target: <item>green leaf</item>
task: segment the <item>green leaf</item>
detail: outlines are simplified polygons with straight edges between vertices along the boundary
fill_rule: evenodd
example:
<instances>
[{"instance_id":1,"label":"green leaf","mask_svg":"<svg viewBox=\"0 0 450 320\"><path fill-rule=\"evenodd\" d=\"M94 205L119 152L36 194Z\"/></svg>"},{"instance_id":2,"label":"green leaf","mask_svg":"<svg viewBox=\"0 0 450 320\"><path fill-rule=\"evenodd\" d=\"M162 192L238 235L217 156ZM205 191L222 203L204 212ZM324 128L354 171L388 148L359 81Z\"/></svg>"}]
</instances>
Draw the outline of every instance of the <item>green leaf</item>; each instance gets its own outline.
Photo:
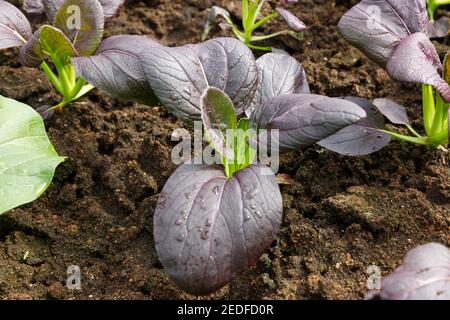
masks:
<instances>
[{"instance_id":1,"label":"green leaf","mask_svg":"<svg viewBox=\"0 0 450 320\"><path fill-rule=\"evenodd\" d=\"M235 134L237 127L237 119L234 104L227 94L221 90L213 87L209 87L201 99L201 109L203 124L205 127L205 137L211 145L222 157L222 163L224 166L226 174L229 178L236 171L235 160L236 153L235 146Z\"/></svg>"},{"instance_id":2,"label":"green leaf","mask_svg":"<svg viewBox=\"0 0 450 320\"><path fill-rule=\"evenodd\" d=\"M221 90L213 87L209 87L201 99L202 115L203 123L206 129L206 132L211 141L210 141L216 151L220 153L228 159L232 160L234 156L233 147L233 138L227 137L227 130L232 136L237 127L237 119L234 105L230 98Z\"/></svg>"},{"instance_id":3,"label":"green leaf","mask_svg":"<svg viewBox=\"0 0 450 320\"><path fill-rule=\"evenodd\" d=\"M69 62L71 57L75 56L75 51L70 42L68 38L59 30L53 27L48 25L43 25L40 30L40 39L42 50L51 57L54 62L60 61L64 64Z\"/></svg>"},{"instance_id":4,"label":"green leaf","mask_svg":"<svg viewBox=\"0 0 450 320\"><path fill-rule=\"evenodd\" d=\"M233 130L237 128L237 122L235 108L233 103L231 99L221 90L213 87L209 87L205 95L202 100L203 119L206 120L208 129L210 127L224 131L228 129L232 129Z\"/></svg>"},{"instance_id":5,"label":"green leaf","mask_svg":"<svg viewBox=\"0 0 450 320\"><path fill-rule=\"evenodd\" d=\"M53 178L56 167L65 159L58 155L47 136L42 118L30 107L17 101L0 96L0 214L19 206L33 201L39 197L48 187Z\"/></svg>"},{"instance_id":6,"label":"green leaf","mask_svg":"<svg viewBox=\"0 0 450 320\"><path fill-rule=\"evenodd\" d=\"M63 5L59 8L55 18L54 25L58 28L70 39L80 55L83 56L90 56L96 51L102 39L104 30L104 13L103 8L98 0L66 0Z\"/></svg>"}]
</instances>

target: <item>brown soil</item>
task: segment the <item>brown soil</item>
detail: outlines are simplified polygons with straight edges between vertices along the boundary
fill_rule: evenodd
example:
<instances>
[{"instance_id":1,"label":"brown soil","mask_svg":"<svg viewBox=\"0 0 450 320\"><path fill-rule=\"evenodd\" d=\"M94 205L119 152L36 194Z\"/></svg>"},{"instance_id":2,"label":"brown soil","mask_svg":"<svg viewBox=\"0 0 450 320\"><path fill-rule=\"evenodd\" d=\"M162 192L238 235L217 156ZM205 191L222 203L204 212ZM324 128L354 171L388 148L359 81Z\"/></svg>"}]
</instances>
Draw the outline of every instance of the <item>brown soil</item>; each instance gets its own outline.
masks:
<instances>
[{"instance_id":1,"label":"brown soil","mask_svg":"<svg viewBox=\"0 0 450 320\"><path fill-rule=\"evenodd\" d=\"M183 125L161 109L113 100L96 90L90 95L53 117L48 124L49 135L60 154L70 158L59 167L53 184L44 196L34 203L0 216L0 298L69 299L155 299L194 298L179 290L171 283L158 261L152 239L152 218L158 194L175 167L170 160L172 129ZM417 245L432 241L450 245L450 156L435 150L394 142L385 149L371 156L356 158L343 157L314 147L283 157L281 171L295 179L294 185L282 186L284 201L284 220L280 234L255 267L209 298L220 299L362 299L366 291L367 267L373 264L379 266L384 274L391 272L401 261L407 251ZM302 43L287 37L275 40L269 43L292 54L305 66L313 92L332 96L355 95L371 98L388 96L407 106L414 125L420 128L421 119L419 87L394 82L379 68L346 43L337 31L336 25L341 15L356 1L332 0L301 0L291 9L310 26ZM238 6L231 1L149 0L130 2L117 19L113 20L107 28L107 34L144 34L153 36L169 46L201 41L199 35L208 8L213 3L223 5L232 11L235 19L239 16ZM35 106L56 103L58 98L40 71L19 67L14 50L0 52L0 93ZM66 270L69 265L80 265L82 274L82 291L72 291L65 288ZM215 28L212 36L227 35L226 31ZM273 31L280 27L280 23L272 23L265 30ZM448 48L444 42L437 44L442 55ZM35 26L45 21L34 17Z\"/></svg>"}]
</instances>

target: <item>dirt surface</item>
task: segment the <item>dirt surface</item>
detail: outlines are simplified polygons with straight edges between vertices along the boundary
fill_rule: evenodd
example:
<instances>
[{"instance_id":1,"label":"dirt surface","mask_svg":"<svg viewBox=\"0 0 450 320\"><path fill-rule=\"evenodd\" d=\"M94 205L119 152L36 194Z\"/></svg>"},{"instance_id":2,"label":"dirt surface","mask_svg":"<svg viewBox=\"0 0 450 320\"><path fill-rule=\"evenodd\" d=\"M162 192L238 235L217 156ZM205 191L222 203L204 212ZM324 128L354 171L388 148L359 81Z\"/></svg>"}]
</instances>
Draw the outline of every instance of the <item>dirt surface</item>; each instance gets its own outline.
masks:
<instances>
[{"instance_id":1,"label":"dirt surface","mask_svg":"<svg viewBox=\"0 0 450 320\"><path fill-rule=\"evenodd\" d=\"M155 253L152 234L152 219L158 194L175 167L170 160L172 130L183 125L159 108L112 100L97 91L54 116L48 123L49 135L59 153L70 157L57 171L54 182L44 196L33 203L0 216L0 299L157 299L194 298L177 289L169 280ZM415 246L432 241L450 245L450 156L438 151L393 141L386 149L373 155L359 158L343 157L316 147L286 155L282 159L281 172L289 174L295 181L293 185L281 187L284 199L284 220L280 234L255 267L209 298L220 299L362 299L366 292L367 268L375 263L385 275L398 266L407 251ZM368 98L390 97L406 106L415 126L421 128L421 95L417 86L400 84L389 79L386 73L345 42L337 31L336 24L343 13L353 4L349 1L301 0L291 9L310 26L303 43L285 36L268 43L294 55L305 67L313 92L333 96L356 95ZM107 34L147 34L169 46L201 41L199 34L208 8L213 1L175 0L131 1L117 18L108 25ZM35 106L57 103L58 98L40 71L21 67L15 58L16 50L0 51L0 93ZM81 266L82 290L66 290L66 268L71 265ZM230 9L235 20L239 17L238 1L214 1ZM442 56L448 48L445 41L436 44ZM267 26L265 31L274 31L283 25L277 22ZM211 36L227 35L226 31L215 28ZM33 17L34 27L46 21L41 17Z\"/></svg>"}]
</instances>

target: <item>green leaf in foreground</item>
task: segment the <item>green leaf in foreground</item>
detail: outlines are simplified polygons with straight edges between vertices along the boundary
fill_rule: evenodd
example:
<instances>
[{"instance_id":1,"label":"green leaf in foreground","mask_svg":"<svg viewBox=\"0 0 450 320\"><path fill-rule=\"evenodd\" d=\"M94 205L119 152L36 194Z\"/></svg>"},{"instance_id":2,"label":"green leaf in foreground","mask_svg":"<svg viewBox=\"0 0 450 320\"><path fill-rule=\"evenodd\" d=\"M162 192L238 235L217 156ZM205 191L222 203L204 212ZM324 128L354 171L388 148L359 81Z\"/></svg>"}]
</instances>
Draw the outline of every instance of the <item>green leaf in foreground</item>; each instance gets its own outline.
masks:
<instances>
[{"instance_id":1,"label":"green leaf in foreground","mask_svg":"<svg viewBox=\"0 0 450 320\"><path fill-rule=\"evenodd\" d=\"M56 167L65 159L58 155L47 136L42 118L30 107L17 101L0 96L0 214L19 206L33 201L43 194L52 180Z\"/></svg>"}]
</instances>

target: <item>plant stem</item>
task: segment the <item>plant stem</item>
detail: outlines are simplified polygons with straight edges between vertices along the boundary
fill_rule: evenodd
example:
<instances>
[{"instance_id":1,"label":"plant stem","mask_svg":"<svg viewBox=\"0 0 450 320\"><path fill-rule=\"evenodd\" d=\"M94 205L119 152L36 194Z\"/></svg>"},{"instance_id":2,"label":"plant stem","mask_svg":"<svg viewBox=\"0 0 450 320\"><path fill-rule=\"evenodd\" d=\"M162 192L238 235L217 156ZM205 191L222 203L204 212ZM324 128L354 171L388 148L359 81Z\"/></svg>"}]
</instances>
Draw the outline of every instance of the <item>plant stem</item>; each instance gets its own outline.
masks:
<instances>
[{"instance_id":1,"label":"plant stem","mask_svg":"<svg viewBox=\"0 0 450 320\"><path fill-rule=\"evenodd\" d=\"M261 2L259 2L257 7L253 15L250 26L252 29L258 17L266 0L257 0Z\"/></svg>"},{"instance_id":2,"label":"plant stem","mask_svg":"<svg viewBox=\"0 0 450 320\"><path fill-rule=\"evenodd\" d=\"M436 147L440 145L444 145L449 143L449 134L448 130L445 130L440 133L430 138L431 141L433 146Z\"/></svg>"},{"instance_id":3,"label":"plant stem","mask_svg":"<svg viewBox=\"0 0 450 320\"><path fill-rule=\"evenodd\" d=\"M76 78L76 72L74 66L70 63L66 65L66 71L68 75L69 80L72 87L74 87L76 84L77 79Z\"/></svg>"},{"instance_id":4,"label":"plant stem","mask_svg":"<svg viewBox=\"0 0 450 320\"><path fill-rule=\"evenodd\" d=\"M56 110L60 110L71 102L67 101L64 100L62 101L57 105L52 107L51 109Z\"/></svg>"},{"instance_id":5,"label":"plant stem","mask_svg":"<svg viewBox=\"0 0 450 320\"><path fill-rule=\"evenodd\" d=\"M266 46L260 46L254 45L250 43L246 43L247 46L251 49L263 51L272 51L272 47Z\"/></svg>"},{"instance_id":6,"label":"plant stem","mask_svg":"<svg viewBox=\"0 0 450 320\"><path fill-rule=\"evenodd\" d=\"M47 76L49 80L56 89L62 96L63 94L63 92L62 85L57 75L55 75L48 64L44 61L40 66L41 68Z\"/></svg>"},{"instance_id":7,"label":"plant stem","mask_svg":"<svg viewBox=\"0 0 450 320\"><path fill-rule=\"evenodd\" d=\"M273 18L277 17L279 15L278 12L273 12L273 13L263 18L254 24L252 28L252 31L254 31Z\"/></svg>"},{"instance_id":8,"label":"plant stem","mask_svg":"<svg viewBox=\"0 0 450 320\"><path fill-rule=\"evenodd\" d=\"M242 2L243 18L243 26L244 32L242 33L233 30L236 35L250 48L256 50L266 51L270 51L273 49L270 47L256 46L251 44L254 40L253 33L255 30L274 17L275 17L279 14L275 12L269 15L256 22L257 19L260 14L264 4L266 0L246 0ZM242 36L242 40L240 36ZM250 1L250 3L247 2Z\"/></svg>"},{"instance_id":9,"label":"plant stem","mask_svg":"<svg viewBox=\"0 0 450 320\"><path fill-rule=\"evenodd\" d=\"M406 126L410 132L414 134L417 137L422 138L424 137L420 135L412 126L408 125L406 125Z\"/></svg>"},{"instance_id":10,"label":"plant stem","mask_svg":"<svg viewBox=\"0 0 450 320\"><path fill-rule=\"evenodd\" d=\"M378 130L381 132L385 133L398 140L404 141L421 145L427 146L431 146L431 145L428 138L426 137L417 137L409 136L393 132L385 130Z\"/></svg>"},{"instance_id":11,"label":"plant stem","mask_svg":"<svg viewBox=\"0 0 450 320\"><path fill-rule=\"evenodd\" d=\"M446 109L445 103L439 94L437 94L435 115L433 121L431 129L432 135L436 134L441 132L443 128L444 116Z\"/></svg>"},{"instance_id":12,"label":"plant stem","mask_svg":"<svg viewBox=\"0 0 450 320\"><path fill-rule=\"evenodd\" d=\"M244 34L239 30L237 28L233 27L232 30L236 37L241 41L245 43L246 42L246 38Z\"/></svg>"},{"instance_id":13,"label":"plant stem","mask_svg":"<svg viewBox=\"0 0 450 320\"><path fill-rule=\"evenodd\" d=\"M251 39L252 42L256 42L266 40L286 34L286 31L282 30L284 31L279 31L272 34L261 36L253 36Z\"/></svg>"},{"instance_id":14,"label":"plant stem","mask_svg":"<svg viewBox=\"0 0 450 320\"><path fill-rule=\"evenodd\" d=\"M248 0L242 0L242 8L243 24L244 28L245 28L244 24L247 19L248 19L248 15L249 7Z\"/></svg>"},{"instance_id":15,"label":"plant stem","mask_svg":"<svg viewBox=\"0 0 450 320\"><path fill-rule=\"evenodd\" d=\"M54 59L53 62L56 68L58 73L59 79L60 80L63 92L63 97L68 100L68 99L71 93L71 87L72 87L66 70L66 66L58 59Z\"/></svg>"},{"instance_id":16,"label":"plant stem","mask_svg":"<svg viewBox=\"0 0 450 320\"><path fill-rule=\"evenodd\" d=\"M428 136L431 136L433 133L432 129L435 115L436 111L435 106L434 94L432 86L428 85L424 85L422 86L423 106L423 110L424 124L425 130Z\"/></svg>"}]
</instances>

